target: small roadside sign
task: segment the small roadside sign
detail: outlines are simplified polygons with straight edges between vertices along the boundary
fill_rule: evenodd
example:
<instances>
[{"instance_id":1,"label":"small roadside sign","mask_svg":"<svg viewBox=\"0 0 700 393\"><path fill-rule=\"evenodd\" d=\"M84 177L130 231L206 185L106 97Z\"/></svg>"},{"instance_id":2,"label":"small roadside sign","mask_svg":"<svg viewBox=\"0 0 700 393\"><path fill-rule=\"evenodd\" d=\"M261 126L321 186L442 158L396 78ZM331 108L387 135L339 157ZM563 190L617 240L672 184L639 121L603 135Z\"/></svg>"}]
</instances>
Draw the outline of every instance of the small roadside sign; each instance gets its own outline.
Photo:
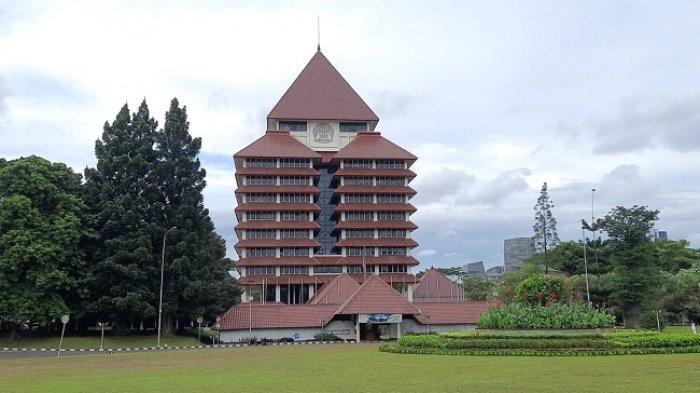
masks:
<instances>
[{"instance_id":1,"label":"small roadside sign","mask_svg":"<svg viewBox=\"0 0 700 393\"><path fill-rule=\"evenodd\" d=\"M201 316L197 318L197 322L198 324L202 324L203 323L203 319Z\"/></svg>"}]
</instances>

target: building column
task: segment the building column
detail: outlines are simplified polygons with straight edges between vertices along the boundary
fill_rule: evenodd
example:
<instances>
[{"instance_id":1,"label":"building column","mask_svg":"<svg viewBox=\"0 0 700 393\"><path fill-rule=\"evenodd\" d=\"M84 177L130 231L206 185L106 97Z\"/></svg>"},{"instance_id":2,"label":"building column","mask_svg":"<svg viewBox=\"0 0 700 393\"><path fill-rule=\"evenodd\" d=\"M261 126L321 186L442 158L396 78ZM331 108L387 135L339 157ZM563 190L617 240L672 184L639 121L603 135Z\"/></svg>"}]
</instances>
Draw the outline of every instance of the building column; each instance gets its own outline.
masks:
<instances>
[{"instance_id":1,"label":"building column","mask_svg":"<svg viewBox=\"0 0 700 393\"><path fill-rule=\"evenodd\" d=\"M356 343L359 343L360 341L360 327L359 318L359 314L355 316L355 329L356 339Z\"/></svg>"},{"instance_id":2,"label":"building column","mask_svg":"<svg viewBox=\"0 0 700 393\"><path fill-rule=\"evenodd\" d=\"M407 298L409 302L413 302L413 289L414 285L412 284L407 284Z\"/></svg>"},{"instance_id":3,"label":"building column","mask_svg":"<svg viewBox=\"0 0 700 393\"><path fill-rule=\"evenodd\" d=\"M281 293L280 286L278 283L275 287L275 300L276 302L280 302L281 300Z\"/></svg>"},{"instance_id":4,"label":"building column","mask_svg":"<svg viewBox=\"0 0 700 393\"><path fill-rule=\"evenodd\" d=\"M241 295L241 302L247 302L247 287L244 286Z\"/></svg>"},{"instance_id":5,"label":"building column","mask_svg":"<svg viewBox=\"0 0 700 393\"><path fill-rule=\"evenodd\" d=\"M397 339L400 339L401 337L401 322L398 322L397 325Z\"/></svg>"},{"instance_id":6,"label":"building column","mask_svg":"<svg viewBox=\"0 0 700 393\"><path fill-rule=\"evenodd\" d=\"M315 293L314 292L314 284L309 284L309 298L313 297Z\"/></svg>"}]
</instances>

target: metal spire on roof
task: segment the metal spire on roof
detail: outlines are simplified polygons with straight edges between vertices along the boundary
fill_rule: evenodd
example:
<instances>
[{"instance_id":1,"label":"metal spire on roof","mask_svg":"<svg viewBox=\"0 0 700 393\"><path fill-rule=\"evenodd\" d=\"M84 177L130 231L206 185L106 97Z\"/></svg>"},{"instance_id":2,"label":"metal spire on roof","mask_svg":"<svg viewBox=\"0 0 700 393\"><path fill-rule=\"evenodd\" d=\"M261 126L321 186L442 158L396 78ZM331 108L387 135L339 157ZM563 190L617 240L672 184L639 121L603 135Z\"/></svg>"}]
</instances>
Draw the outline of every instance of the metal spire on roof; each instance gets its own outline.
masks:
<instances>
[{"instance_id":1,"label":"metal spire on roof","mask_svg":"<svg viewBox=\"0 0 700 393\"><path fill-rule=\"evenodd\" d=\"M319 52L321 51L320 42L320 15L317 14L317 51Z\"/></svg>"}]
</instances>

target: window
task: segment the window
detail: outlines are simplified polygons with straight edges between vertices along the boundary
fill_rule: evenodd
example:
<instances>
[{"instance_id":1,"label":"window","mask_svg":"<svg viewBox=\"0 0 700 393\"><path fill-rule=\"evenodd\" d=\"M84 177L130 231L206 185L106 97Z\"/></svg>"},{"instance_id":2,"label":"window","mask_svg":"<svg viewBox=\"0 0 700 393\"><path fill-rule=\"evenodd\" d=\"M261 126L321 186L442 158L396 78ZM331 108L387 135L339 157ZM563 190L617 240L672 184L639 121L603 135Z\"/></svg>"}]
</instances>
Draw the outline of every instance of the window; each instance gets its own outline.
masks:
<instances>
[{"instance_id":1,"label":"window","mask_svg":"<svg viewBox=\"0 0 700 393\"><path fill-rule=\"evenodd\" d=\"M380 247L379 250L379 255L386 256L395 256L406 255L406 248L404 247Z\"/></svg>"},{"instance_id":2,"label":"window","mask_svg":"<svg viewBox=\"0 0 700 393\"><path fill-rule=\"evenodd\" d=\"M274 158L250 158L246 160L246 167L257 168L268 168L273 167L273 168L277 166L277 160Z\"/></svg>"},{"instance_id":3,"label":"window","mask_svg":"<svg viewBox=\"0 0 700 393\"><path fill-rule=\"evenodd\" d=\"M253 257L251 258L260 257L276 257L276 249L274 248L247 248L246 253L247 257Z\"/></svg>"},{"instance_id":4,"label":"window","mask_svg":"<svg viewBox=\"0 0 700 393\"><path fill-rule=\"evenodd\" d=\"M281 215L281 220L285 221L304 220L309 220L309 213L307 212L282 212Z\"/></svg>"},{"instance_id":5,"label":"window","mask_svg":"<svg viewBox=\"0 0 700 393\"><path fill-rule=\"evenodd\" d=\"M363 122L340 122L339 124L339 128L340 132L366 132L367 130L367 123Z\"/></svg>"},{"instance_id":6,"label":"window","mask_svg":"<svg viewBox=\"0 0 700 393\"><path fill-rule=\"evenodd\" d=\"M359 274L363 273L362 266L360 265L349 265L351 266L347 266L347 273L350 274Z\"/></svg>"},{"instance_id":7,"label":"window","mask_svg":"<svg viewBox=\"0 0 700 393\"><path fill-rule=\"evenodd\" d=\"M251 239L274 239L276 236L276 231L274 230L266 230L255 229L251 230L247 230L246 233L246 238Z\"/></svg>"},{"instance_id":8,"label":"window","mask_svg":"<svg viewBox=\"0 0 700 393\"><path fill-rule=\"evenodd\" d=\"M351 256L363 256L361 255L369 256L373 256L374 254L374 247L347 247L346 251L346 255Z\"/></svg>"},{"instance_id":9,"label":"window","mask_svg":"<svg viewBox=\"0 0 700 393\"><path fill-rule=\"evenodd\" d=\"M372 212L347 212L345 218L346 216L346 220L373 220L374 218L374 213Z\"/></svg>"},{"instance_id":10,"label":"window","mask_svg":"<svg viewBox=\"0 0 700 393\"><path fill-rule=\"evenodd\" d=\"M374 201L374 196L371 194L349 194L344 196L344 201L347 203L373 203Z\"/></svg>"},{"instance_id":11,"label":"window","mask_svg":"<svg viewBox=\"0 0 700 393\"><path fill-rule=\"evenodd\" d=\"M347 177L343 178L343 185L348 186L370 186L373 184L372 179L371 177Z\"/></svg>"},{"instance_id":12,"label":"window","mask_svg":"<svg viewBox=\"0 0 700 393\"><path fill-rule=\"evenodd\" d=\"M280 184L283 185L309 185L309 178L305 176L283 176L281 177L280 178Z\"/></svg>"},{"instance_id":13,"label":"window","mask_svg":"<svg viewBox=\"0 0 700 393\"><path fill-rule=\"evenodd\" d=\"M377 168L383 168L398 169L405 168L404 161L400 160L377 160L376 164Z\"/></svg>"},{"instance_id":14,"label":"window","mask_svg":"<svg viewBox=\"0 0 700 393\"><path fill-rule=\"evenodd\" d=\"M247 267L246 270L246 274L249 275L275 275L276 273L276 268L273 266L253 266L251 267Z\"/></svg>"},{"instance_id":15,"label":"window","mask_svg":"<svg viewBox=\"0 0 700 393\"><path fill-rule=\"evenodd\" d=\"M393 264L391 265L380 265L379 270L380 273L405 273L409 270L407 270L407 265L403 265Z\"/></svg>"},{"instance_id":16,"label":"window","mask_svg":"<svg viewBox=\"0 0 700 393\"><path fill-rule=\"evenodd\" d=\"M378 212L378 219L379 221L400 220L406 220L406 213L404 212Z\"/></svg>"},{"instance_id":17,"label":"window","mask_svg":"<svg viewBox=\"0 0 700 393\"><path fill-rule=\"evenodd\" d=\"M279 130L284 131L293 131L300 132L307 131L307 123L302 121L280 121L279 124Z\"/></svg>"},{"instance_id":18,"label":"window","mask_svg":"<svg viewBox=\"0 0 700 393\"><path fill-rule=\"evenodd\" d=\"M298 158L284 158L280 160L280 167L287 168L309 168L310 166L310 162L308 159Z\"/></svg>"},{"instance_id":19,"label":"window","mask_svg":"<svg viewBox=\"0 0 700 393\"><path fill-rule=\"evenodd\" d=\"M378 177L377 180L377 185L384 186L404 186L405 184L405 179L402 177Z\"/></svg>"},{"instance_id":20,"label":"window","mask_svg":"<svg viewBox=\"0 0 700 393\"><path fill-rule=\"evenodd\" d=\"M344 168L372 168L373 166L372 161L370 160L354 159L343 160L344 164Z\"/></svg>"},{"instance_id":21,"label":"window","mask_svg":"<svg viewBox=\"0 0 700 393\"><path fill-rule=\"evenodd\" d=\"M342 273L342 266L330 265L321 265L319 266L315 266L314 269L314 273L317 274L327 274Z\"/></svg>"},{"instance_id":22,"label":"window","mask_svg":"<svg viewBox=\"0 0 700 393\"><path fill-rule=\"evenodd\" d=\"M390 194L381 194L377 196L377 199L379 203L405 203L406 201L406 196L404 195Z\"/></svg>"},{"instance_id":23,"label":"window","mask_svg":"<svg viewBox=\"0 0 700 393\"><path fill-rule=\"evenodd\" d=\"M282 194L281 197L281 202L300 202L309 203L310 201L310 196L307 194Z\"/></svg>"},{"instance_id":24,"label":"window","mask_svg":"<svg viewBox=\"0 0 700 393\"><path fill-rule=\"evenodd\" d=\"M296 238L309 238L309 231L307 230L282 230L280 233L280 237L283 239Z\"/></svg>"},{"instance_id":25,"label":"window","mask_svg":"<svg viewBox=\"0 0 700 393\"><path fill-rule=\"evenodd\" d=\"M282 265L280 274L308 274L309 270L308 266L283 266Z\"/></svg>"},{"instance_id":26,"label":"window","mask_svg":"<svg viewBox=\"0 0 700 393\"><path fill-rule=\"evenodd\" d=\"M362 229L358 230L357 229L353 230L346 230L346 238L374 238L374 230L370 229Z\"/></svg>"},{"instance_id":27,"label":"window","mask_svg":"<svg viewBox=\"0 0 700 393\"><path fill-rule=\"evenodd\" d=\"M272 176L248 176L246 179L246 184L249 185L276 185L276 177Z\"/></svg>"},{"instance_id":28,"label":"window","mask_svg":"<svg viewBox=\"0 0 700 393\"><path fill-rule=\"evenodd\" d=\"M406 238L406 230L392 229L380 229L378 237L381 238Z\"/></svg>"},{"instance_id":29,"label":"window","mask_svg":"<svg viewBox=\"0 0 700 393\"><path fill-rule=\"evenodd\" d=\"M270 220L276 220L277 216L278 215L274 212L250 212L246 213L246 220L249 221Z\"/></svg>"},{"instance_id":30,"label":"window","mask_svg":"<svg viewBox=\"0 0 700 393\"><path fill-rule=\"evenodd\" d=\"M285 257L298 256L309 256L309 248L307 247L285 247L281 249L281 256Z\"/></svg>"},{"instance_id":31,"label":"window","mask_svg":"<svg viewBox=\"0 0 700 393\"><path fill-rule=\"evenodd\" d=\"M276 202L276 196L275 194L267 193L253 193L251 194L246 194L246 202Z\"/></svg>"}]
</instances>

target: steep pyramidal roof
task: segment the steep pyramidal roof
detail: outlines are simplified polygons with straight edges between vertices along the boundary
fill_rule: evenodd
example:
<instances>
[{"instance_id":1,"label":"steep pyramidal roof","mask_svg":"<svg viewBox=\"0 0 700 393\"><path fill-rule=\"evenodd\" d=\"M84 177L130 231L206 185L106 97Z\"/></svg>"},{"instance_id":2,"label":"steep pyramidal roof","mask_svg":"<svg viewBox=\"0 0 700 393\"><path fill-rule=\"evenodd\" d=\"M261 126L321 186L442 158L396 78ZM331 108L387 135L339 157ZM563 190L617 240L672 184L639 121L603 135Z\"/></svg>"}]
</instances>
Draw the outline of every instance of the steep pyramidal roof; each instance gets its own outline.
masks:
<instances>
[{"instance_id":1,"label":"steep pyramidal roof","mask_svg":"<svg viewBox=\"0 0 700 393\"><path fill-rule=\"evenodd\" d=\"M351 142L334 155L334 159L400 159L414 161L418 158L411 153L385 138L378 132L360 132Z\"/></svg>"},{"instance_id":2,"label":"steep pyramidal roof","mask_svg":"<svg viewBox=\"0 0 700 393\"><path fill-rule=\"evenodd\" d=\"M340 314L381 313L412 314L419 314L420 310L416 306L409 302L391 286L376 275L371 275L351 296L342 303L335 313Z\"/></svg>"},{"instance_id":3,"label":"steep pyramidal roof","mask_svg":"<svg viewBox=\"0 0 700 393\"><path fill-rule=\"evenodd\" d=\"M328 283L323 286L319 291L307 304L311 305L322 304L334 304L339 305L349 298L360 286L352 277L347 274L341 274Z\"/></svg>"},{"instance_id":4,"label":"steep pyramidal roof","mask_svg":"<svg viewBox=\"0 0 700 393\"><path fill-rule=\"evenodd\" d=\"M415 287L413 297L415 301L459 301L463 300L462 288L437 270L430 268L423 276L419 284Z\"/></svg>"},{"instance_id":5,"label":"steep pyramidal roof","mask_svg":"<svg viewBox=\"0 0 700 393\"><path fill-rule=\"evenodd\" d=\"M274 157L272 158L282 157L321 159L320 155L309 148L292 136L286 131L267 131L266 134L256 140L235 154L235 157Z\"/></svg>"},{"instance_id":6,"label":"steep pyramidal roof","mask_svg":"<svg viewBox=\"0 0 700 393\"><path fill-rule=\"evenodd\" d=\"M269 114L267 119L312 120L339 120L378 121L378 117L354 90L322 53L318 50Z\"/></svg>"}]
</instances>

